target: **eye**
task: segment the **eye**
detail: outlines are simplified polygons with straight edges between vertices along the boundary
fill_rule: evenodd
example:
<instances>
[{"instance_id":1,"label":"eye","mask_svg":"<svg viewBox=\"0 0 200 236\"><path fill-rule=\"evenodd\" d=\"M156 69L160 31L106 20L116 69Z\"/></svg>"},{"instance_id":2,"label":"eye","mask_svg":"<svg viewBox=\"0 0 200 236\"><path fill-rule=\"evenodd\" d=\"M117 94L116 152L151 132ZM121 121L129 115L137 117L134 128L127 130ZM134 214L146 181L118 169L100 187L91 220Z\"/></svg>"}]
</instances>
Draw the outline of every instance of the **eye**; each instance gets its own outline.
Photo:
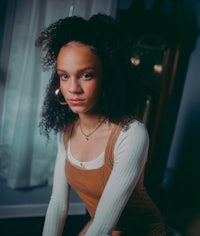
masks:
<instances>
[{"instance_id":1,"label":"eye","mask_svg":"<svg viewBox=\"0 0 200 236\"><path fill-rule=\"evenodd\" d=\"M93 78L94 77L94 73L92 72L85 72L87 73L83 73L81 76L81 78L83 78L85 80L89 80Z\"/></svg>"},{"instance_id":2,"label":"eye","mask_svg":"<svg viewBox=\"0 0 200 236\"><path fill-rule=\"evenodd\" d=\"M58 75L61 81L62 80L66 80L70 77L66 74L58 74Z\"/></svg>"}]
</instances>

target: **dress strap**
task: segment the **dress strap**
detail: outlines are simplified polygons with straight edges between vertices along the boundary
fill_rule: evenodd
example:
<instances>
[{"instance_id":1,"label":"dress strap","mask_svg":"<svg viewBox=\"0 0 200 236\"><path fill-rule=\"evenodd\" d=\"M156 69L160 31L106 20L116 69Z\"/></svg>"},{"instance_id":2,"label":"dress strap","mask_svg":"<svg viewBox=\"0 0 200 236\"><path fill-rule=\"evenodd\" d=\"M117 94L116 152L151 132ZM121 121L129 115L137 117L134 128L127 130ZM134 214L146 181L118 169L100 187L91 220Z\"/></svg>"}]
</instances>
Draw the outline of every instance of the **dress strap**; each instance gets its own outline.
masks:
<instances>
[{"instance_id":1,"label":"dress strap","mask_svg":"<svg viewBox=\"0 0 200 236\"><path fill-rule=\"evenodd\" d=\"M112 130L106 146L105 153L105 164L108 165L111 170L112 170L114 159L114 150L115 144L121 131L123 127L119 125L115 125L114 123L114 126Z\"/></svg>"}]
</instances>

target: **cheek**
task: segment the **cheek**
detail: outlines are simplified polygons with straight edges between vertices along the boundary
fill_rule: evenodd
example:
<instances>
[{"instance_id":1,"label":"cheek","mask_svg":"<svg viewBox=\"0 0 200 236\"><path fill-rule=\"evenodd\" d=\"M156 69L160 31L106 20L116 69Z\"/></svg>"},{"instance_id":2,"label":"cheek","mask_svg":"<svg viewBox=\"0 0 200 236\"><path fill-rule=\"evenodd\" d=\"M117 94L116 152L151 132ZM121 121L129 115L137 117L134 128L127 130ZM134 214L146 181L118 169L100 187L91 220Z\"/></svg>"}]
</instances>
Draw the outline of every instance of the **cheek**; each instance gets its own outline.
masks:
<instances>
[{"instance_id":1,"label":"cheek","mask_svg":"<svg viewBox=\"0 0 200 236\"><path fill-rule=\"evenodd\" d=\"M94 85L96 86L92 86L88 87L87 92L89 97L90 97L96 100L99 98L100 94L100 89L99 85Z\"/></svg>"},{"instance_id":2,"label":"cheek","mask_svg":"<svg viewBox=\"0 0 200 236\"><path fill-rule=\"evenodd\" d=\"M66 93L67 92L67 88L66 85L65 85L62 83L60 83L60 88L61 92L63 95L64 97Z\"/></svg>"},{"instance_id":3,"label":"cheek","mask_svg":"<svg viewBox=\"0 0 200 236\"><path fill-rule=\"evenodd\" d=\"M64 91L64 89L65 91L67 87L66 84L66 80L64 83L61 79L59 85L60 83L60 89Z\"/></svg>"}]
</instances>

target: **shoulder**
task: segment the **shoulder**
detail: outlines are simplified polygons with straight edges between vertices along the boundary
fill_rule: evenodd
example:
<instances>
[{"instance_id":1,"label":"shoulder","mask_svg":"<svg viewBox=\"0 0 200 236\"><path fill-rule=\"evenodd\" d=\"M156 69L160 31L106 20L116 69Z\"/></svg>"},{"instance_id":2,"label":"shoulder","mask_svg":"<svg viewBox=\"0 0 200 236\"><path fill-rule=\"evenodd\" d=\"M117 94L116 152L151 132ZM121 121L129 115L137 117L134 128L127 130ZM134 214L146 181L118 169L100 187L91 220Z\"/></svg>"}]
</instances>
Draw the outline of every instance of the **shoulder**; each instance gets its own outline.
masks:
<instances>
[{"instance_id":1,"label":"shoulder","mask_svg":"<svg viewBox=\"0 0 200 236\"><path fill-rule=\"evenodd\" d=\"M116 143L115 150L116 150L122 147L127 147L132 146L130 147L137 146L141 146L148 147L149 143L149 137L148 132L144 124L137 120L132 120L127 123L127 124L123 126L123 128L120 133Z\"/></svg>"},{"instance_id":2,"label":"shoulder","mask_svg":"<svg viewBox=\"0 0 200 236\"><path fill-rule=\"evenodd\" d=\"M148 138L148 132L145 125L139 121L134 119L134 120L129 121L126 125L124 125L122 130L119 136L120 139L122 139L130 137L136 137L141 136L145 138Z\"/></svg>"},{"instance_id":3,"label":"shoulder","mask_svg":"<svg viewBox=\"0 0 200 236\"><path fill-rule=\"evenodd\" d=\"M58 144L64 143L63 142L64 133L65 132L61 131L57 133L57 140Z\"/></svg>"},{"instance_id":4,"label":"shoulder","mask_svg":"<svg viewBox=\"0 0 200 236\"><path fill-rule=\"evenodd\" d=\"M57 143L58 153L65 153L64 137L64 132L58 132L57 135Z\"/></svg>"},{"instance_id":5,"label":"shoulder","mask_svg":"<svg viewBox=\"0 0 200 236\"><path fill-rule=\"evenodd\" d=\"M58 132L57 137L58 148L60 146L64 148L68 147L67 146L68 140L71 135L72 129L73 129L73 125L70 125L62 131Z\"/></svg>"}]
</instances>

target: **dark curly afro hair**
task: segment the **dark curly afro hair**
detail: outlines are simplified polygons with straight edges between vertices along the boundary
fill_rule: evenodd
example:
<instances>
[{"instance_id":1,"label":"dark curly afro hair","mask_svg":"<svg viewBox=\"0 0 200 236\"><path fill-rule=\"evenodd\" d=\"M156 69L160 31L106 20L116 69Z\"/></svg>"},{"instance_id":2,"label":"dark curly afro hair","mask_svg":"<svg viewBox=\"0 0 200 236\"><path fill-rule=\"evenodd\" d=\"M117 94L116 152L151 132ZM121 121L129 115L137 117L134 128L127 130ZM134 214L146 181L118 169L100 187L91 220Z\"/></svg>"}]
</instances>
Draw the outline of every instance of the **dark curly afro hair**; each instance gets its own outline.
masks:
<instances>
[{"instance_id":1,"label":"dark curly afro hair","mask_svg":"<svg viewBox=\"0 0 200 236\"><path fill-rule=\"evenodd\" d=\"M44 54L42 61L43 67L46 69L52 69L52 76L46 91L46 95L42 111L42 119L40 125L45 134L48 135L51 129L57 132L63 130L78 117L72 112L67 105L65 106L59 104L55 98L55 91L59 86L59 78L56 72L56 60L61 47L72 41L80 42L95 49L94 52L98 57L102 64L103 75L102 88L102 95L103 93L98 111L99 114L105 117L110 121L116 123L123 123L127 118L133 116L141 94L141 88L138 80L132 71L129 56L129 50L127 40L118 22L111 17L103 14L99 14L92 16L89 21L77 16L68 17L57 21L42 31L40 35L35 42L37 47L41 47Z\"/></svg>"}]
</instances>

